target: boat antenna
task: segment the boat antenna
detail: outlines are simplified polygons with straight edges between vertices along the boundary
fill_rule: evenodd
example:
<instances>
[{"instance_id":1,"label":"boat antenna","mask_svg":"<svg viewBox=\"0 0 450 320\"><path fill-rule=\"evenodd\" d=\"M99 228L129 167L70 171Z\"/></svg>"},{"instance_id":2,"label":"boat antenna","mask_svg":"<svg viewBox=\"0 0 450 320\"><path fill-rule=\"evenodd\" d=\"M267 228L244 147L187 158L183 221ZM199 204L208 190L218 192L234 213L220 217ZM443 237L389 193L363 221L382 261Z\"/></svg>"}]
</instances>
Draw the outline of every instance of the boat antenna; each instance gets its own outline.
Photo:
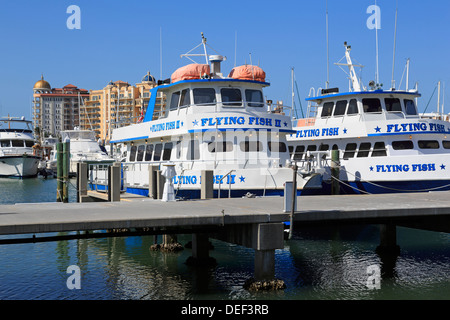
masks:
<instances>
[{"instance_id":1,"label":"boat antenna","mask_svg":"<svg viewBox=\"0 0 450 320\"><path fill-rule=\"evenodd\" d=\"M194 56L204 56L205 58L206 64L209 64L207 50L206 46L207 46L218 54L220 55L220 53L215 50L210 46L207 44L207 40L204 36L204 34L205 33L201 32L202 42L198 45L186 53L179 56L182 57L180 58L184 57L188 58L190 60L194 63L198 63L197 62L189 57ZM190 53L199 47L202 46L203 46L203 53ZM227 57L223 56L223 60L226 60L226 58Z\"/></svg>"},{"instance_id":2,"label":"boat antenna","mask_svg":"<svg viewBox=\"0 0 450 320\"><path fill-rule=\"evenodd\" d=\"M350 56L351 46L346 43L348 42L344 42L344 45L346 50L345 55L340 61L345 57L347 62L348 63L335 63L335 65L342 66L347 66L349 69L349 76L353 90L357 92L361 91L361 86L358 78L356 74L355 69L354 67L358 67L362 68L364 66L362 65L356 65L352 63L352 60Z\"/></svg>"},{"instance_id":3,"label":"boat antenna","mask_svg":"<svg viewBox=\"0 0 450 320\"><path fill-rule=\"evenodd\" d=\"M376 70L375 79L377 86L379 82L379 74L378 53L379 49L378 48L378 30L379 26L378 25L378 21L380 18L379 16L375 18L375 25L376 43ZM375 6L377 6L377 4L376 0L375 1ZM379 11L378 14L380 14Z\"/></svg>"},{"instance_id":4,"label":"boat antenna","mask_svg":"<svg viewBox=\"0 0 450 320\"><path fill-rule=\"evenodd\" d=\"M326 89L328 89L329 83L329 35L328 18L328 0L326 0L326 33L327 51L327 76Z\"/></svg>"},{"instance_id":5,"label":"boat antenna","mask_svg":"<svg viewBox=\"0 0 450 320\"><path fill-rule=\"evenodd\" d=\"M162 74L162 27L160 27L160 79L163 79Z\"/></svg>"},{"instance_id":6,"label":"boat antenna","mask_svg":"<svg viewBox=\"0 0 450 320\"><path fill-rule=\"evenodd\" d=\"M392 74L391 87L393 91L395 88L394 72L395 66L395 59L396 45L397 27L398 9L398 0L397 0L396 4L395 23L394 38L393 55L393 59Z\"/></svg>"},{"instance_id":7,"label":"boat antenna","mask_svg":"<svg viewBox=\"0 0 450 320\"><path fill-rule=\"evenodd\" d=\"M234 63L234 67L236 67L236 63L237 49L237 31L235 31L235 52Z\"/></svg>"}]
</instances>

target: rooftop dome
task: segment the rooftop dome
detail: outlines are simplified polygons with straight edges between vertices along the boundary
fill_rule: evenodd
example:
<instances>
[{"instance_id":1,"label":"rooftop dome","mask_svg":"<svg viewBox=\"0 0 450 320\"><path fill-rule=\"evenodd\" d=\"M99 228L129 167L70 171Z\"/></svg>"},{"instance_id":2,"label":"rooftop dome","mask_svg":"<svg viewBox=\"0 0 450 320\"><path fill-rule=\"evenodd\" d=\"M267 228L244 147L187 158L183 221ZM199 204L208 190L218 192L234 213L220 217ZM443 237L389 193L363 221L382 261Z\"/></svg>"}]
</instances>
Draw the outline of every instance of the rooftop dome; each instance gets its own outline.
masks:
<instances>
[{"instance_id":1,"label":"rooftop dome","mask_svg":"<svg viewBox=\"0 0 450 320\"><path fill-rule=\"evenodd\" d=\"M36 89L47 89L51 90L51 88L50 84L46 81L44 79L42 74L41 76L41 80L37 81L34 86L33 88Z\"/></svg>"},{"instance_id":2,"label":"rooftop dome","mask_svg":"<svg viewBox=\"0 0 450 320\"><path fill-rule=\"evenodd\" d=\"M156 82L156 81L155 77L151 75L149 71L148 71L146 75L142 78L142 82Z\"/></svg>"}]
</instances>

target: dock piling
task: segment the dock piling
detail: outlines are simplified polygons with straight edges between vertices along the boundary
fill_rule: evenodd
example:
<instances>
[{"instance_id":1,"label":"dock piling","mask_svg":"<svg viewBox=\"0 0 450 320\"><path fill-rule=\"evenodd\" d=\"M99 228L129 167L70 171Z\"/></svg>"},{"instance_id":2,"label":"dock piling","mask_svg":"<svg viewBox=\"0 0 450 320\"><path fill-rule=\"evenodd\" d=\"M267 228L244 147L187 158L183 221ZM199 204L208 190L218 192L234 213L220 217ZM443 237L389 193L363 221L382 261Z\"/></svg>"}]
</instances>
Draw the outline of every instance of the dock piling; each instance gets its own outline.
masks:
<instances>
[{"instance_id":1,"label":"dock piling","mask_svg":"<svg viewBox=\"0 0 450 320\"><path fill-rule=\"evenodd\" d=\"M331 177L332 175L331 184L331 194L334 195L339 195L340 193L340 186L339 182L340 168L339 154L339 150L332 150L331 153Z\"/></svg>"},{"instance_id":2,"label":"dock piling","mask_svg":"<svg viewBox=\"0 0 450 320\"><path fill-rule=\"evenodd\" d=\"M201 175L201 199L212 199L213 197L213 171L211 170L202 170Z\"/></svg>"}]
</instances>

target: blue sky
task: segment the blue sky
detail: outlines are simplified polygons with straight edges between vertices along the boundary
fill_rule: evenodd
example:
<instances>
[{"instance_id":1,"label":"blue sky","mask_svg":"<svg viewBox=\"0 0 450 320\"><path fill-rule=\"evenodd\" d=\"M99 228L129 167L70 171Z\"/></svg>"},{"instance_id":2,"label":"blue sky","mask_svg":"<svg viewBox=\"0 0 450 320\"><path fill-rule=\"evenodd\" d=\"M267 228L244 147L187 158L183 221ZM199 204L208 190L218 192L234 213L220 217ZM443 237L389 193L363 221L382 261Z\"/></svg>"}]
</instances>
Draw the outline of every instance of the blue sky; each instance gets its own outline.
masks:
<instances>
[{"instance_id":1,"label":"blue sky","mask_svg":"<svg viewBox=\"0 0 450 320\"><path fill-rule=\"evenodd\" d=\"M228 74L236 60L237 65L253 62L263 68L271 85L265 92L267 98L291 103L291 70L293 66L303 108L310 88L324 87L327 75L325 12L326 0L254 1L249 0L207 1L135 1L98 0L80 1L73 0L13 1L0 0L0 116L10 115L31 117L32 87L42 74L51 86L60 88L70 83L85 89L102 89L111 80L122 80L133 84L138 83L148 70L157 78L168 78L175 69L191 62L181 56L201 42L200 32L204 32L209 45L228 58L222 65L223 74ZM419 90L422 94L418 109L423 112L429 100L428 112L436 109L437 91L432 95L439 80L448 87L445 94L446 112L450 111L450 66L448 58L450 54L450 0L413 1L401 0L376 0L381 12L381 28L378 32L379 42L379 76L384 89L388 89L391 81L394 35L395 9L398 2L398 19L395 78L399 85L407 58L411 59L410 84L419 83ZM375 0L328 0L329 28L330 87L340 87L342 92L348 89L348 81L344 72L334 64L344 56L344 40L352 46L352 57L363 65L362 80L366 84L375 78L375 31L367 29L366 22L370 16L366 11ZM65 23L70 15L66 11L70 5L78 5L81 10L81 30L69 30ZM162 69L160 63L160 34L162 34Z\"/></svg>"}]
</instances>

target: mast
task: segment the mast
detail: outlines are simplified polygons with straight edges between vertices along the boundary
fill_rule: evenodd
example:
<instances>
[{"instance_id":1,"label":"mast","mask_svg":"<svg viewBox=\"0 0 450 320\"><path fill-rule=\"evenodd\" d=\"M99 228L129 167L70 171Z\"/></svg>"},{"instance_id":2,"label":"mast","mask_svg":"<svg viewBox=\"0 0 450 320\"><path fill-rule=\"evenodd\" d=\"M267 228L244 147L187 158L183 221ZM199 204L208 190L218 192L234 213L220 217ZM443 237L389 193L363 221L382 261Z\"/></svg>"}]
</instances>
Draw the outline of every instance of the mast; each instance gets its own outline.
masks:
<instances>
[{"instance_id":1,"label":"mast","mask_svg":"<svg viewBox=\"0 0 450 320\"><path fill-rule=\"evenodd\" d=\"M354 67L364 67L361 65L355 65L353 64L350 56L351 46L346 44L348 43L344 41L344 45L346 49L345 55L346 61L347 59L347 64L337 63L334 64L341 66L348 66L350 75L350 79L353 89L353 91L357 91L355 92L361 91L361 87L355 71Z\"/></svg>"},{"instance_id":2,"label":"mast","mask_svg":"<svg viewBox=\"0 0 450 320\"><path fill-rule=\"evenodd\" d=\"M326 2L326 33L327 51L327 76L326 89L328 89L329 85L329 36L328 19L328 0Z\"/></svg>"},{"instance_id":3,"label":"mast","mask_svg":"<svg viewBox=\"0 0 450 320\"><path fill-rule=\"evenodd\" d=\"M397 3L395 18L395 23L394 40L393 58L392 75L391 84L391 88L394 89L395 89L394 71L395 67L395 57L396 45L397 27L398 8L398 0Z\"/></svg>"}]
</instances>

